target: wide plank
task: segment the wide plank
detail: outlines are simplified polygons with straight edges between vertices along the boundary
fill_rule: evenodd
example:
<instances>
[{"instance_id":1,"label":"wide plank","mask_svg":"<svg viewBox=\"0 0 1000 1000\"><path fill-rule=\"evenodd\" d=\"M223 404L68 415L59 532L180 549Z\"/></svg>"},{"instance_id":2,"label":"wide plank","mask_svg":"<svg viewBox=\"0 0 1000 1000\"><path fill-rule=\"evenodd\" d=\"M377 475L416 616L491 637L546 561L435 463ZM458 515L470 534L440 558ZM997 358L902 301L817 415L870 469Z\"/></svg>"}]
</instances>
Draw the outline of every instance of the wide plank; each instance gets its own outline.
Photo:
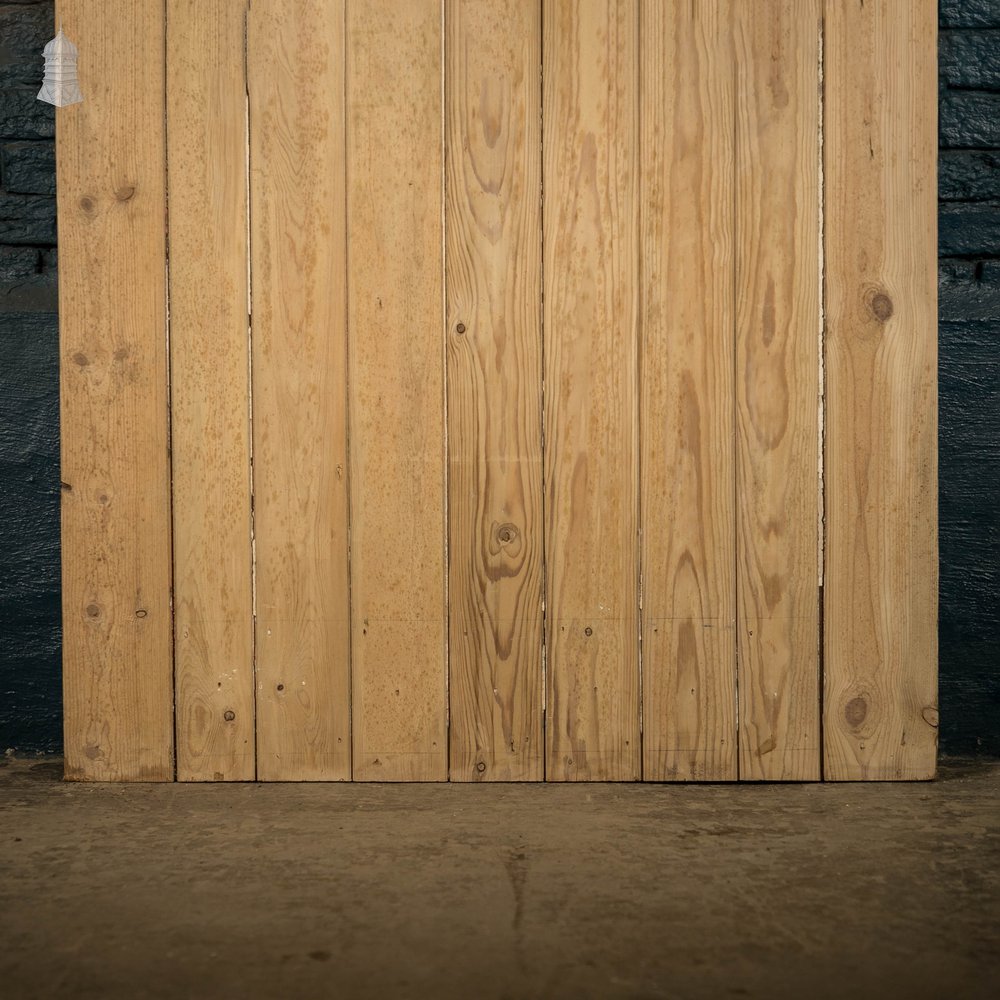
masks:
<instances>
[{"instance_id":1,"label":"wide plank","mask_svg":"<svg viewBox=\"0 0 1000 1000\"><path fill-rule=\"evenodd\" d=\"M349 779L351 774L345 278L346 274L344 64L344 3L321 0L254 0L249 9L247 44L250 151L254 519L256 566L257 769L260 780Z\"/></svg>"},{"instance_id":2,"label":"wide plank","mask_svg":"<svg viewBox=\"0 0 1000 1000\"><path fill-rule=\"evenodd\" d=\"M446 248L449 487L450 780L541 780L543 776L542 694L541 279L540 7L536 0L462 0L446 5Z\"/></svg>"},{"instance_id":3,"label":"wide plank","mask_svg":"<svg viewBox=\"0 0 1000 1000\"><path fill-rule=\"evenodd\" d=\"M443 780L447 778L447 664L443 265L442 10L439 0L347 0L347 150L348 301L350 388L351 582L352 586L354 777L359 780Z\"/></svg>"},{"instance_id":4,"label":"wide plank","mask_svg":"<svg viewBox=\"0 0 1000 1000\"><path fill-rule=\"evenodd\" d=\"M167 0L167 110L171 411L173 487L174 628L177 749L178 780L254 780L255 769L249 381L246 86L244 72L245 0Z\"/></svg>"},{"instance_id":5,"label":"wide plank","mask_svg":"<svg viewBox=\"0 0 1000 1000\"><path fill-rule=\"evenodd\" d=\"M821 10L819 0L737 0L735 30L738 91L736 122L736 363L735 380L737 447L737 632L741 779L811 780L820 778L819 553L819 430L820 254L819 130Z\"/></svg>"},{"instance_id":6,"label":"wide plank","mask_svg":"<svg viewBox=\"0 0 1000 1000\"><path fill-rule=\"evenodd\" d=\"M937 738L937 401L936 4L931 0L887 0L845 3L826 3L825 86L826 318L826 565L824 587L825 688L824 707L825 777L835 780L927 779L935 774Z\"/></svg>"},{"instance_id":7,"label":"wide plank","mask_svg":"<svg viewBox=\"0 0 1000 1000\"><path fill-rule=\"evenodd\" d=\"M55 17L81 52L78 67L84 102L57 111L57 163L60 264L63 688L65 774L75 780L171 781L174 771L171 587L171 539L165 263L164 4L107 0L98 17L84 0L60 0Z\"/></svg>"},{"instance_id":8,"label":"wide plank","mask_svg":"<svg viewBox=\"0 0 1000 1000\"><path fill-rule=\"evenodd\" d=\"M641 8L642 284L641 409L643 772L645 780L734 780L737 776L735 623L734 268L734 87L731 1L697 5L645 0Z\"/></svg>"},{"instance_id":9,"label":"wide plank","mask_svg":"<svg viewBox=\"0 0 1000 1000\"><path fill-rule=\"evenodd\" d=\"M551 0L543 8L544 372L547 683L547 780L639 780L641 773L639 722L638 497L638 387L637 382L639 275L638 167L639 5L608 0Z\"/></svg>"}]
</instances>

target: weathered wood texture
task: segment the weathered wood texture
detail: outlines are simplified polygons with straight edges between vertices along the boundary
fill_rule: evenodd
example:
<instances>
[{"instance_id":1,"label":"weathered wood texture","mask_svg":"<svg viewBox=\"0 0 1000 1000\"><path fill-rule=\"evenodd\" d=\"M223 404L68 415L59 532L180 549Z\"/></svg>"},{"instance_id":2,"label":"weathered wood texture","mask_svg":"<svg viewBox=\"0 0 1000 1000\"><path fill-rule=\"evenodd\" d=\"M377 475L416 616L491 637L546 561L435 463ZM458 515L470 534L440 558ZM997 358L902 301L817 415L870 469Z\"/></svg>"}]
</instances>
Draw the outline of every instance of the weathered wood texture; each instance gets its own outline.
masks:
<instances>
[{"instance_id":1,"label":"weathered wood texture","mask_svg":"<svg viewBox=\"0 0 1000 1000\"><path fill-rule=\"evenodd\" d=\"M831 779L920 779L934 775L938 718L936 679L937 662L936 221L936 4L931 0L888 0L866 4L826 3L825 88L825 241L827 342L826 365L826 566L824 586L825 692L824 704L825 776Z\"/></svg>"},{"instance_id":2,"label":"weathered wood texture","mask_svg":"<svg viewBox=\"0 0 1000 1000\"><path fill-rule=\"evenodd\" d=\"M935 15L933 0L223 0L111 1L96 14L67 0L58 9L79 49L85 103L59 111L66 752L70 778L163 779L181 780L812 780L932 776L936 746ZM963 242L957 209L947 242Z\"/></svg>"},{"instance_id":3,"label":"weathered wood texture","mask_svg":"<svg viewBox=\"0 0 1000 1000\"><path fill-rule=\"evenodd\" d=\"M257 769L260 779L351 778L345 281L346 249L345 203L344 4L319 0L257 0L250 7L248 22L253 388L253 462L256 581Z\"/></svg>"},{"instance_id":4,"label":"weathered wood texture","mask_svg":"<svg viewBox=\"0 0 1000 1000\"><path fill-rule=\"evenodd\" d=\"M251 532L246 134L244 58L245 0L167 0L167 104L171 415L173 513L175 686L178 780L254 780L255 746Z\"/></svg>"},{"instance_id":5,"label":"weathered wood texture","mask_svg":"<svg viewBox=\"0 0 1000 1000\"><path fill-rule=\"evenodd\" d=\"M442 8L436 0L348 0L347 144L348 306L350 337L350 393L351 567L353 640L354 777L366 780L442 780L447 778L447 666L443 265Z\"/></svg>"},{"instance_id":6,"label":"weathered wood texture","mask_svg":"<svg viewBox=\"0 0 1000 1000\"><path fill-rule=\"evenodd\" d=\"M541 283L540 7L536 0L461 0L446 5L446 139L447 161L446 247L449 487L450 780L541 780L543 776L542 689Z\"/></svg>"},{"instance_id":7,"label":"weathered wood texture","mask_svg":"<svg viewBox=\"0 0 1000 1000\"><path fill-rule=\"evenodd\" d=\"M88 780L169 780L174 776L171 629L170 478L168 457L165 248L163 5L109 0L98 18L79 0L61 0L56 14L81 51L79 74L88 99L59 112L57 155L61 250L60 293L65 764L67 777Z\"/></svg>"},{"instance_id":8,"label":"weathered wood texture","mask_svg":"<svg viewBox=\"0 0 1000 1000\"><path fill-rule=\"evenodd\" d=\"M693 5L646 0L641 7L642 293L641 388L642 412L642 653L644 777L648 780L733 780L737 777L736 734L734 437L733 382L734 360L734 90L731 3Z\"/></svg>"},{"instance_id":9,"label":"weathered wood texture","mask_svg":"<svg viewBox=\"0 0 1000 1000\"><path fill-rule=\"evenodd\" d=\"M547 777L551 780L631 780L640 778L638 615L638 401L637 381L639 272L638 184L639 180L638 107L639 61L638 6L607 0L557 0L543 8L544 152L544 288L547 694Z\"/></svg>"},{"instance_id":10,"label":"weathered wood texture","mask_svg":"<svg viewBox=\"0 0 1000 1000\"><path fill-rule=\"evenodd\" d=\"M820 776L819 687L819 451L820 237L819 222L820 0L735 0L735 40L738 91L736 121L736 375L735 380L737 459L737 634L741 779L810 780Z\"/></svg>"}]
</instances>

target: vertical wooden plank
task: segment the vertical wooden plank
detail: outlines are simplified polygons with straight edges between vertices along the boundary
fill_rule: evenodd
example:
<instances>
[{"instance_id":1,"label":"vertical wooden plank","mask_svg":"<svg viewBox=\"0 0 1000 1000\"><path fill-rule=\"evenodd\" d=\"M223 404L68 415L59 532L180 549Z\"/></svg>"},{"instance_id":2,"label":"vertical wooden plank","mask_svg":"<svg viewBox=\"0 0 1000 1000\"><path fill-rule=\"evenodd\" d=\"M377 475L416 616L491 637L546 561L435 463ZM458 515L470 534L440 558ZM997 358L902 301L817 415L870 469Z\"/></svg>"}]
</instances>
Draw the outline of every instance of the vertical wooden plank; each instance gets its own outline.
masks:
<instances>
[{"instance_id":1,"label":"vertical wooden plank","mask_svg":"<svg viewBox=\"0 0 1000 1000\"><path fill-rule=\"evenodd\" d=\"M447 776L444 381L442 175L442 6L439 0L348 0L348 301L350 360L354 777L361 780L444 780Z\"/></svg>"},{"instance_id":2,"label":"vertical wooden plank","mask_svg":"<svg viewBox=\"0 0 1000 1000\"><path fill-rule=\"evenodd\" d=\"M64 729L67 778L90 780L170 780L173 776L173 706L170 591L171 577L165 284L164 5L108 0L97 17L82 0L61 0L55 15L80 50L79 71L85 102L58 111L57 161L60 256Z\"/></svg>"},{"instance_id":3,"label":"vertical wooden plank","mask_svg":"<svg viewBox=\"0 0 1000 1000\"><path fill-rule=\"evenodd\" d=\"M253 0L248 22L252 288L254 515L256 564L257 745L258 775L263 780L350 778L350 702L345 290L344 4L312 0Z\"/></svg>"},{"instance_id":4,"label":"vertical wooden plank","mask_svg":"<svg viewBox=\"0 0 1000 1000\"><path fill-rule=\"evenodd\" d=\"M535 0L461 0L446 5L446 211L450 611L450 773L452 780L541 780L543 776L542 686L541 277L540 4Z\"/></svg>"},{"instance_id":5,"label":"vertical wooden plank","mask_svg":"<svg viewBox=\"0 0 1000 1000\"><path fill-rule=\"evenodd\" d=\"M737 0L737 76L742 82L737 101L737 330L735 388L737 423L737 632L741 779L807 780L820 778L818 513L819 423L819 66L820 0Z\"/></svg>"},{"instance_id":6,"label":"vertical wooden plank","mask_svg":"<svg viewBox=\"0 0 1000 1000\"><path fill-rule=\"evenodd\" d=\"M167 112L171 390L171 434L173 465L174 582L177 775L179 780L253 780L255 776L249 424L246 95L244 69L245 0L167 0Z\"/></svg>"},{"instance_id":7,"label":"vertical wooden plank","mask_svg":"<svg viewBox=\"0 0 1000 1000\"><path fill-rule=\"evenodd\" d=\"M825 776L834 779L924 779L935 774L937 725L936 178L936 4L931 0L838 1L826 4L825 121L827 372L825 642Z\"/></svg>"},{"instance_id":8,"label":"vertical wooden plank","mask_svg":"<svg viewBox=\"0 0 1000 1000\"><path fill-rule=\"evenodd\" d=\"M733 372L734 368L734 168L732 10L729 0L703 5L645 0L641 8L642 285L641 396L643 774L646 780L734 780L737 775L736 709Z\"/></svg>"},{"instance_id":9,"label":"vertical wooden plank","mask_svg":"<svg viewBox=\"0 0 1000 1000\"><path fill-rule=\"evenodd\" d=\"M549 0L543 12L544 169L544 301L547 683L547 777L551 780L634 780L640 778L638 632L638 424L637 401L638 211L638 5L607 0Z\"/></svg>"}]
</instances>

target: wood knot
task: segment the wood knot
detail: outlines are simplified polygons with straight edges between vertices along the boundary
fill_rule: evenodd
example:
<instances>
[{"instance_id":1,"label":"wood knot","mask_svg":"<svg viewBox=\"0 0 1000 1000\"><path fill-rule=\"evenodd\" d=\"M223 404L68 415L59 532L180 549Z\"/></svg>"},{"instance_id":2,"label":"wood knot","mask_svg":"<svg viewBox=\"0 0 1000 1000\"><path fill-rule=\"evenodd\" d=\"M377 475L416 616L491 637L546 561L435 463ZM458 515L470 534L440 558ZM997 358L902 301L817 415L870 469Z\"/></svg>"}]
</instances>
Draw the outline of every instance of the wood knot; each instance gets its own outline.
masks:
<instances>
[{"instance_id":1,"label":"wood knot","mask_svg":"<svg viewBox=\"0 0 1000 1000\"><path fill-rule=\"evenodd\" d=\"M479 761L476 766L477 771L481 774L485 772L488 766L483 761Z\"/></svg>"},{"instance_id":2,"label":"wood knot","mask_svg":"<svg viewBox=\"0 0 1000 1000\"><path fill-rule=\"evenodd\" d=\"M95 619L99 617L101 613L100 606L94 603L92 603L87 606L85 610L88 617Z\"/></svg>"},{"instance_id":3,"label":"wood knot","mask_svg":"<svg viewBox=\"0 0 1000 1000\"><path fill-rule=\"evenodd\" d=\"M225 721L230 722L234 721L236 716L234 710L228 709L224 712L223 717Z\"/></svg>"},{"instance_id":4,"label":"wood knot","mask_svg":"<svg viewBox=\"0 0 1000 1000\"><path fill-rule=\"evenodd\" d=\"M83 196L79 202L79 206L84 213L92 214L95 208L95 202L90 196Z\"/></svg>"},{"instance_id":5,"label":"wood knot","mask_svg":"<svg viewBox=\"0 0 1000 1000\"><path fill-rule=\"evenodd\" d=\"M845 706L844 715L847 722L852 728L859 728L864 722L868 712L868 705L864 698L860 697L855 697Z\"/></svg>"},{"instance_id":6,"label":"wood knot","mask_svg":"<svg viewBox=\"0 0 1000 1000\"><path fill-rule=\"evenodd\" d=\"M136 617L141 619L147 617L148 613L146 609L138 609L135 613Z\"/></svg>"},{"instance_id":7,"label":"wood knot","mask_svg":"<svg viewBox=\"0 0 1000 1000\"><path fill-rule=\"evenodd\" d=\"M894 309L893 302L889 295L884 292L878 292L871 299L870 306L872 313L878 321L884 323L893 315Z\"/></svg>"},{"instance_id":8,"label":"wood knot","mask_svg":"<svg viewBox=\"0 0 1000 1000\"><path fill-rule=\"evenodd\" d=\"M933 728L938 728L939 724L939 712L936 706L927 706L922 709L921 716L926 723Z\"/></svg>"},{"instance_id":9,"label":"wood knot","mask_svg":"<svg viewBox=\"0 0 1000 1000\"><path fill-rule=\"evenodd\" d=\"M504 523L496 528L495 532L497 540L501 545L508 545L517 540L519 533L518 527L511 523Z\"/></svg>"},{"instance_id":10,"label":"wood knot","mask_svg":"<svg viewBox=\"0 0 1000 1000\"><path fill-rule=\"evenodd\" d=\"M89 364L89 358L82 352L77 352L72 357L73 362L82 368Z\"/></svg>"},{"instance_id":11,"label":"wood knot","mask_svg":"<svg viewBox=\"0 0 1000 1000\"><path fill-rule=\"evenodd\" d=\"M115 191L115 198L120 202L125 202L131 199L135 193L135 187L131 185L124 185Z\"/></svg>"},{"instance_id":12,"label":"wood knot","mask_svg":"<svg viewBox=\"0 0 1000 1000\"><path fill-rule=\"evenodd\" d=\"M464 334L466 331L466 327L464 323L459 322L456 326L456 333L460 335Z\"/></svg>"},{"instance_id":13,"label":"wood knot","mask_svg":"<svg viewBox=\"0 0 1000 1000\"><path fill-rule=\"evenodd\" d=\"M593 631L592 627L588 626L584 629L585 636L589 637L593 635Z\"/></svg>"}]
</instances>

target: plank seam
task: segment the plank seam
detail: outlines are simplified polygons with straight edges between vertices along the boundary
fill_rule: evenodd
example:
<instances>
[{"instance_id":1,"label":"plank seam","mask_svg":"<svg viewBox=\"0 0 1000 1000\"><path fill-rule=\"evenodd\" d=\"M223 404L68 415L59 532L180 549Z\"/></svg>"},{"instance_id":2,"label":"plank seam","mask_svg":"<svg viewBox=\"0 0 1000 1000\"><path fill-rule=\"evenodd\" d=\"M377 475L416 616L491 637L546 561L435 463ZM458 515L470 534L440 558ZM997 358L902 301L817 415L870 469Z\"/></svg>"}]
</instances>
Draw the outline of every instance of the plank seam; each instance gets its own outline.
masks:
<instances>
[{"instance_id":1,"label":"plank seam","mask_svg":"<svg viewBox=\"0 0 1000 1000\"><path fill-rule=\"evenodd\" d=\"M546 557L547 549L547 505L545 408L545 375L546 371L544 306L545 286L545 204L544 191L545 169L545 84L544 67L545 19L544 0L539 0L538 10L539 50L539 98L538 102L539 128L539 308L540 372L539 412L541 471L540 519L541 549L541 625L542 719L541 736L542 782L548 782L548 712L548 665L549 627L547 606L548 566Z\"/></svg>"},{"instance_id":2,"label":"plank seam","mask_svg":"<svg viewBox=\"0 0 1000 1000\"><path fill-rule=\"evenodd\" d=\"M826 546L826 519L825 434L826 400L825 396L826 302L825 229L825 79L824 75L826 34L825 11L824 6L819 13L818 66L818 177L817 190L819 222L818 227L818 265L819 269L818 320L818 413L818 521L817 526L818 612L817 616L819 728L819 781L825 781L825 704L825 644L824 589Z\"/></svg>"},{"instance_id":3,"label":"plank seam","mask_svg":"<svg viewBox=\"0 0 1000 1000\"><path fill-rule=\"evenodd\" d=\"M167 72L169 21L166 0L163 0L161 9L164 28L161 53L164 68L163 85L163 120L164 260L164 320L166 383L166 425L168 496L168 537L170 576L168 596L171 678L171 705L173 720L172 781L178 782L178 748L181 735L177 710L177 656L175 599L176 555L174 543L174 495L172 405L172 377L170 323L170 291L171 287L169 213L170 192L169 179L169 148Z\"/></svg>"}]
</instances>

